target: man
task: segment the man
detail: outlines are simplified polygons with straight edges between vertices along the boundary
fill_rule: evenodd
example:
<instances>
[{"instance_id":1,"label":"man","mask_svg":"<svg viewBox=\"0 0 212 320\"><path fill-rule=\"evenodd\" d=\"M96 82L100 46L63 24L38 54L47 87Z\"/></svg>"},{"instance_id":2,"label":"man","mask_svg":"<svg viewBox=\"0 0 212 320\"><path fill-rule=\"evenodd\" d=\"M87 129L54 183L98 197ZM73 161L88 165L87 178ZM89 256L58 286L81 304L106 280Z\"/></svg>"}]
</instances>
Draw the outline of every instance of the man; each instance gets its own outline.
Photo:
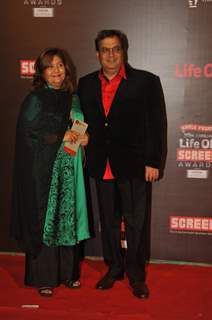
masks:
<instances>
[{"instance_id":1,"label":"man","mask_svg":"<svg viewBox=\"0 0 212 320\"><path fill-rule=\"evenodd\" d=\"M150 295L145 280L145 261L144 238L146 206L146 190L147 182L158 181L162 155L162 138L164 130L162 115L164 107L163 93L159 78L151 73L133 69L127 62L128 39L120 30L104 30L99 32L95 41L96 49L96 54L101 66L101 70L87 75L79 80L79 95L82 109L87 123L90 140L86 150L88 171L89 175L95 178L99 205L102 236L102 242L104 259L109 268L107 273L96 285L96 289L107 289L112 288L116 280L122 280L126 271L133 294L139 298L146 298ZM121 216L123 216L126 230L127 249L124 263L121 247L120 230Z\"/></svg>"}]
</instances>

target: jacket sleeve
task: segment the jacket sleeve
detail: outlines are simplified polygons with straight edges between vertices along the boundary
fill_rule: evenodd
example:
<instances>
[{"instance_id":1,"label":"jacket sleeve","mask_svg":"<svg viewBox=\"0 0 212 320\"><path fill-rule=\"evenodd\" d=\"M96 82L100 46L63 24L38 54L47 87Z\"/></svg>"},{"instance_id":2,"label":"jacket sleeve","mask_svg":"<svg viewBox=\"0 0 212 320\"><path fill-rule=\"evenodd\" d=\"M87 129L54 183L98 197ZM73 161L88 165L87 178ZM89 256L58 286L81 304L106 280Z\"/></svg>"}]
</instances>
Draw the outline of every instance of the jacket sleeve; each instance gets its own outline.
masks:
<instances>
[{"instance_id":1,"label":"jacket sleeve","mask_svg":"<svg viewBox=\"0 0 212 320\"><path fill-rule=\"evenodd\" d=\"M159 77L155 76L152 80L151 87L150 85L149 102L146 110L145 117L145 165L160 169L162 165L166 147L166 130L167 124L165 107L165 103L163 91Z\"/></svg>"}]
</instances>

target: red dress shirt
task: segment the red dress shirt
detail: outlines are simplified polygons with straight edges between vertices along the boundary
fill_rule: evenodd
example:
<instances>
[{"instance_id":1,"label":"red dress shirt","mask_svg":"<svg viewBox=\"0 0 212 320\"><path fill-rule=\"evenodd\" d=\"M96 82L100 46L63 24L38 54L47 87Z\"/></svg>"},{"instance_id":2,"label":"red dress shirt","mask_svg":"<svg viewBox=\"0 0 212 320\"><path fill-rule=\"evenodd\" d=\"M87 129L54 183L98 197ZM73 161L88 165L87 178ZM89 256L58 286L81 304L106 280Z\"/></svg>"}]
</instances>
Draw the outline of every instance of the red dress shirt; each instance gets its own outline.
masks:
<instances>
[{"instance_id":1,"label":"red dress shirt","mask_svg":"<svg viewBox=\"0 0 212 320\"><path fill-rule=\"evenodd\" d=\"M107 117L111 107L114 97L122 79L122 78L126 79L126 74L124 64L123 64L120 69L118 74L115 77L110 80L106 78L101 70L99 74L99 77L101 81L102 99L102 101L106 117ZM103 178L104 180L109 179L114 179L110 166L109 161L108 159L107 162L105 172Z\"/></svg>"}]
</instances>

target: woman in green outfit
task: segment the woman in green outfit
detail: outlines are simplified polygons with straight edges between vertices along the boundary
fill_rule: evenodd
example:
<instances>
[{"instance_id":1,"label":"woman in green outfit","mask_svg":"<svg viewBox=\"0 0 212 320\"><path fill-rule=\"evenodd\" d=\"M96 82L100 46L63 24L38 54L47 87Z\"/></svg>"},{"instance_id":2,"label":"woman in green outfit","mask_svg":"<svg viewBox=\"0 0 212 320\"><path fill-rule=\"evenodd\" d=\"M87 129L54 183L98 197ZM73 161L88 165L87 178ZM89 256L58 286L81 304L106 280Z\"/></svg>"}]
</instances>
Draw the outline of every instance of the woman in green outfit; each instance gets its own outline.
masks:
<instances>
[{"instance_id":1,"label":"woman in green outfit","mask_svg":"<svg viewBox=\"0 0 212 320\"><path fill-rule=\"evenodd\" d=\"M79 255L79 242L89 237L86 203L82 163L82 148L80 147L76 155L72 156L64 150L64 142L75 142L79 139L81 146L86 146L88 139L87 134L80 136L70 129L74 119L83 120L77 96L73 93L74 87L74 70L69 58L63 50L56 48L51 48L44 51L37 59L35 65L35 74L33 82L33 89L27 96L22 105L17 123L14 171L12 223L12 234L18 241L22 249L26 253L25 264L25 284L37 288L39 293L43 296L52 296L54 288L62 284L71 288L80 288Z\"/></svg>"}]
</instances>

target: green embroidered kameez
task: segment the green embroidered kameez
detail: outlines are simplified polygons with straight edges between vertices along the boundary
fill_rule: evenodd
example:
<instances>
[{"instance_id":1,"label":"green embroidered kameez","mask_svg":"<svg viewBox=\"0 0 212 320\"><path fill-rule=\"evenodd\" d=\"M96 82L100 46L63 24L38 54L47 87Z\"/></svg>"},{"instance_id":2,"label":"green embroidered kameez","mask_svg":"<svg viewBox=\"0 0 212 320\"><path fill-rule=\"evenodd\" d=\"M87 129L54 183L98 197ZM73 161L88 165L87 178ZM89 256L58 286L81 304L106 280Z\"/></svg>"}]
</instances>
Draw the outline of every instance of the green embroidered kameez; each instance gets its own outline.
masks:
<instances>
[{"instance_id":1,"label":"green embroidered kameez","mask_svg":"<svg viewBox=\"0 0 212 320\"><path fill-rule=\"evenodd\" d=\"M54 161L52 176L49 194L43 236L43 242L49 246L68 246L77 244L80 241L89 238L88 224L87 219L87 211L85 191L83 176L82 161L82 147L80 147L76 155L72 156L64 151L64 141L58 150L55 162ZM73 121L75 119L84 120L79 106L78 97L74 95L72 99L71 117Z\"/></svg>"}]
</instances>

